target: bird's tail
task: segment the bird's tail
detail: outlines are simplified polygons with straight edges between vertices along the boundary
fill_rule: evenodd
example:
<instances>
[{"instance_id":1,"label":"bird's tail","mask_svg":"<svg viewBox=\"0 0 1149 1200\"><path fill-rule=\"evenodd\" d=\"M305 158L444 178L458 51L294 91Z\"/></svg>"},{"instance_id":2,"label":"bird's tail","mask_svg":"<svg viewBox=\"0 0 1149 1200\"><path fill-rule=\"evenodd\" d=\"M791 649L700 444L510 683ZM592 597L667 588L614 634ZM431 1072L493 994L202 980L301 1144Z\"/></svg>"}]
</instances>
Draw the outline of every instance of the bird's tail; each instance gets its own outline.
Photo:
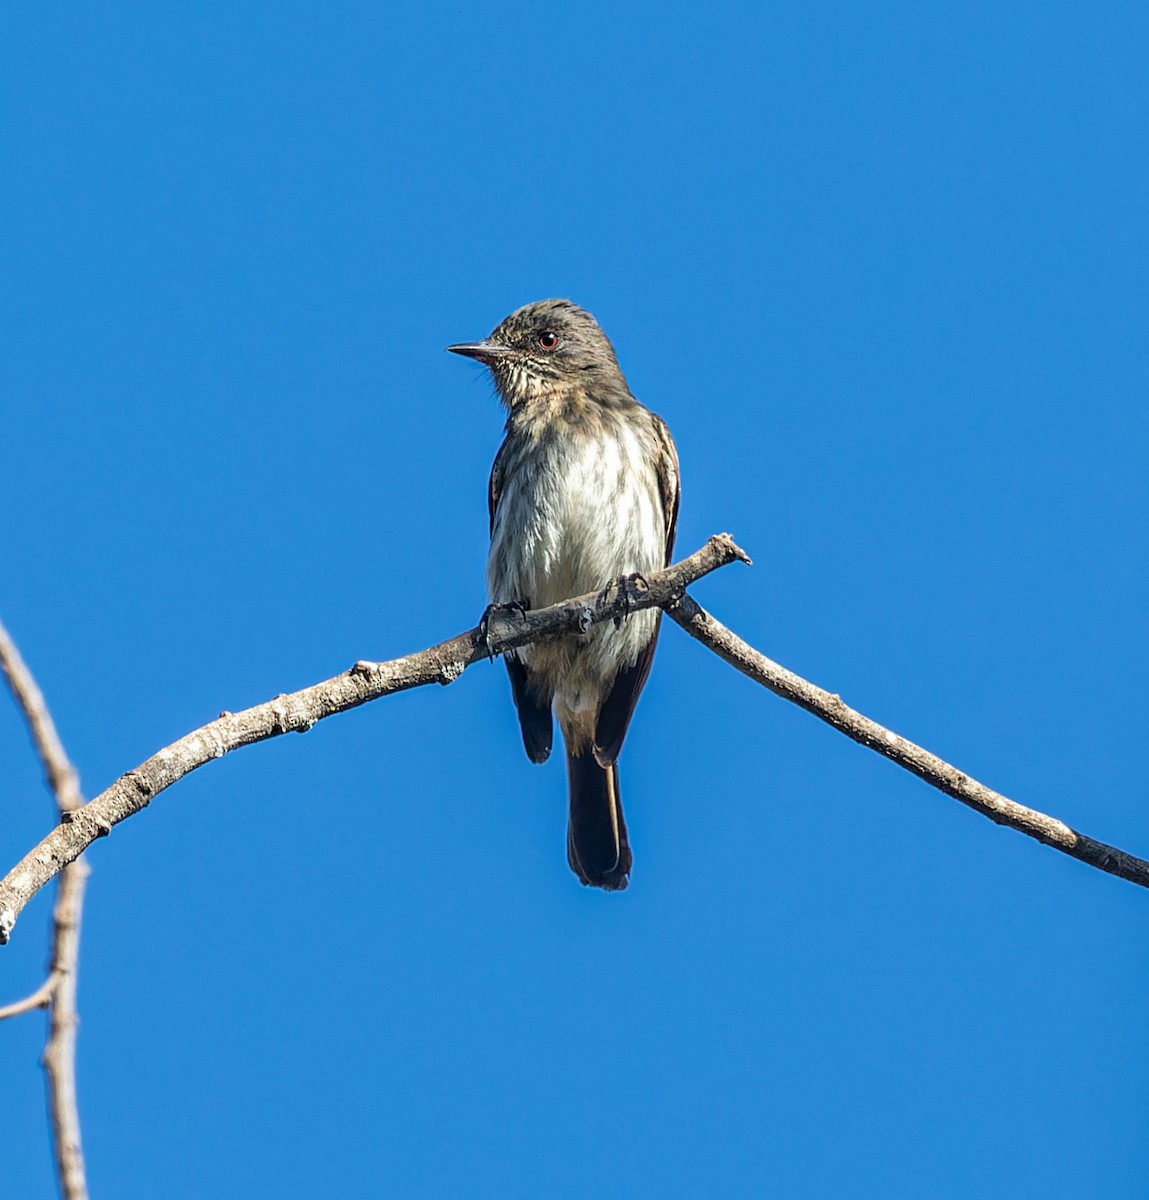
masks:
<instances>
[{"instance_id":1,"label":"bird's tail","mask_svg":"<svg viewBox=\"0 0 1149 1200\"><path fill-rule=\"evenodd\" d=\"M632 861L619 791L617 763L602 768L588 745L580 754L567 753L570 800L568 834L568 859L570 866L584 884L611 890L621 890L627 887Z\"/></svg>"}]
</instances>

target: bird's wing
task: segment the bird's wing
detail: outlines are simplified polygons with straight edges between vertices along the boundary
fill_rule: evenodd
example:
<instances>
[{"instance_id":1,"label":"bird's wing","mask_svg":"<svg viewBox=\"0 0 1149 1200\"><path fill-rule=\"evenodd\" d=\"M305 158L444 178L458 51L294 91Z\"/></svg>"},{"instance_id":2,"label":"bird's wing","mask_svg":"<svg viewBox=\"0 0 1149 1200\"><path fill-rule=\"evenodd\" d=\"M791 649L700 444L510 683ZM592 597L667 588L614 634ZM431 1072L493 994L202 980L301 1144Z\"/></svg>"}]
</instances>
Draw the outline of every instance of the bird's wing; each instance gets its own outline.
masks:
<instances>
[{"instance_id":1,"label":"bird's wing","mask_svg":"<svg viewBox=\"0 0 1149 1200\"><path fill-rule=\"evenodd\" d=\"M540 697L526 666L513 651L503 655L519 720L525 749L530 761L537 763L545 761L551 752L553 735L551 705L550 698ZM489 481L488 500L490 527L493 533L495 517L502 494L508 451L508 441L504 440L496 456ZM522 602L529 604L531 597L521 597Z\"/></svg>"},{"instance_id":2,"label":"bird's wing","mask_svg":"<svg viewBox=\"0 0 1149 1200\"><path fill-rule=\"evenodd\" d=\"M509 438L505 438L496 455L491 472L488 489L488 503L490 527L489 532L493 533L495 516L502 493L508 450Z\"/></svg>"},{"instance_id":3,"label":"bird's wing","mask_svg":"<svg viewBox=\"0 0 1149 1200\"><path fill-rule=\"evenodd\" d=\"M600 709L595 727L595 758L606 767L617 759L640 693L648 677L656 645L661 614L659 615L654 634L640 652L634 665L619 673ZM664 564L670 565L676 531L680 494L678 459L674 444L666 424L655 413L651 415L658 454L656 474L665 524L666 538Z\"/></svg>"},{"instance_id":4,"label":"bird's wing","mask_svg":"<svg viewBox=\"0 0 1149 1200\"><path fill-rule=\"evenodd\" d=\"M675 446L666 423L655 414L651 414L659 455L657 467L657 476L665 522L666 533L665 566L670 565L675 538L680 499L679 463Z\"/></svg>"},{"instance_id":5,"label":"bird's wing","mask_svg":"<svg viewBox=\"0 0 1149 1200\"><path fill-rule=\"evenodd\" d=\"M519 720L525 752L532 763L542 763L549 757L552 747L553 731L551 699L540 697L527 667L513 650L503 655Z\"/></svg>"}]
</instances>

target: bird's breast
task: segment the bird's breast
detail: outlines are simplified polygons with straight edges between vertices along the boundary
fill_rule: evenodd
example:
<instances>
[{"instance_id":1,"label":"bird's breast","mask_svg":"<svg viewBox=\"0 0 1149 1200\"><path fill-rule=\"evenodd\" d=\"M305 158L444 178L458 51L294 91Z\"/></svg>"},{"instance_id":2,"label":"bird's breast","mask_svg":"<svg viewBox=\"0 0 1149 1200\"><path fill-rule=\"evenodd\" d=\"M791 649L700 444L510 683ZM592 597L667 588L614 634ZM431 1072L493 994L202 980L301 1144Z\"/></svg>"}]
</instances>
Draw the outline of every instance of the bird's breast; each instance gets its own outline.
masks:
<instances>
[{"instance_id":1,"label":"bird's breast","mask_svg":"<svg viewBox=\"0 0 1149 1200\"><path fill-rule=\"evenodd\" d=\"M654 450L640 420L617 419L592 432L579 427L563 428L552 423L534 437L525 432L515 453L509 455L494 520L488 570L489 591L493 602L526 600L535 608L602 588L619 575L656 570L665 564L666 536L656 474Z\"/></svg>"}]
</instances>

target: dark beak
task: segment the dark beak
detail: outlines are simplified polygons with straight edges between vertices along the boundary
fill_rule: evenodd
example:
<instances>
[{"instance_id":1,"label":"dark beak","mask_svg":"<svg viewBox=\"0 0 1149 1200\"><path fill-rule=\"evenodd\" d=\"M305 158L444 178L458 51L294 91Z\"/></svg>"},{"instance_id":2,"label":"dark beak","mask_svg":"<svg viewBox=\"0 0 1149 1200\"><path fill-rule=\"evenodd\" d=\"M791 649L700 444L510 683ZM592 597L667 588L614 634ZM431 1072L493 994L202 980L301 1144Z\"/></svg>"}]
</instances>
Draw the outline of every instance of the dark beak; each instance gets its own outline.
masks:
<instances>
[{"instance_id":1,"label":"dark beak","mask_svg":"<svg viewBox=\"0 0 1149 1200\"><path fill-rule=\"evenodd\" d=\"M488 341L481 342L457 344L446 347L447 351L478 360L489 365L498 359L508 356L511 352L509 347Z\"/></svg>"}]
</instances>

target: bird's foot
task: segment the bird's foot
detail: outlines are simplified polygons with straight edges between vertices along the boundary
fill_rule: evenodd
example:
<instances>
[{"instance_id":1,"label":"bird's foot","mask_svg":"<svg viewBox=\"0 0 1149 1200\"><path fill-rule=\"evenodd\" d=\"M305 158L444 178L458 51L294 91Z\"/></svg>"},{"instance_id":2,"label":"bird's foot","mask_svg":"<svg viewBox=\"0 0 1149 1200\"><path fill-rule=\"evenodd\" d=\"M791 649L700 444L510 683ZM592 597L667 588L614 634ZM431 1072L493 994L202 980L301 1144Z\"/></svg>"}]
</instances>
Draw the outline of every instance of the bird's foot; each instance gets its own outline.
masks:
<instances>
[{"instance_id":1,"label":"bird's foot","mask_svg":"<svg viewBox=\"0 0 1149 1200\"><path fill-rule=\"evenodd\" d=\"M622 575L611 581L599 596L599 603L605 605L619 605L620 611L614 618L615 629L620 628L624 618L629 615L635 603L650 587L642 573L636 572L628 575Z\"/></svg>"},{"instance_id":2,"label":"bird's foot","mask_svg":"<svg viewBox=\"0 0 1149 1200\"><path fill-rule=\"evenodd\" d=\"M474 641L474 645L485 647L489 660L493 661L495 654L491 641L491 624L492 618L499 616L524 620L529 607L524 601L512 601L507 603L488 605L479 622Z\"/></svg>"}]
</instances>

